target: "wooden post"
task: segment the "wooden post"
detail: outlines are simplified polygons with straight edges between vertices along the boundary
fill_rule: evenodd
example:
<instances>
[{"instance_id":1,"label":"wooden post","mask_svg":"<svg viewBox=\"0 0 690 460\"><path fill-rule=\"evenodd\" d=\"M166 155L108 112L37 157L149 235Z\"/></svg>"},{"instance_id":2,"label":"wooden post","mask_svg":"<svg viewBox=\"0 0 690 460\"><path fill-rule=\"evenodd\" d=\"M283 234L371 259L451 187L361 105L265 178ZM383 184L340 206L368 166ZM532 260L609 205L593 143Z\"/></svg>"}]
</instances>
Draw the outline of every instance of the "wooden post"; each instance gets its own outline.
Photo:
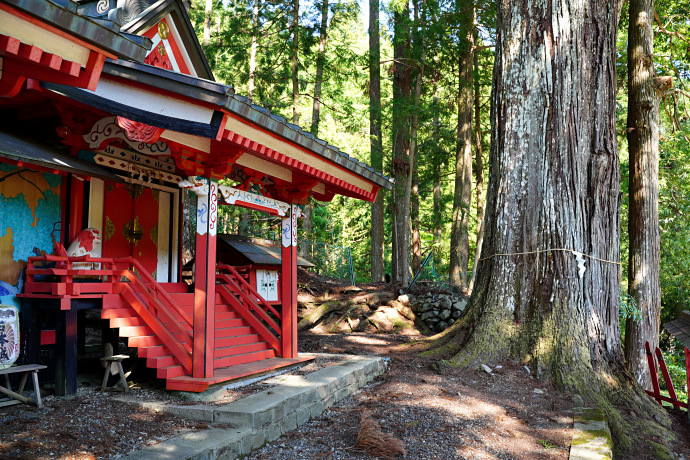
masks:
<instances>
[{"instance_id":1,"label":"wooden post","mask_svg":"<svg viewBox=\"0 0 690 460\"><path fill-rule=\"evenodd\" d=\"M68 243L64 246L67 247L72 242L83 228L83 217L84 195L84 181L79 179L74 176L70 176L69 208Z\"/></svg>"},{"instance_id":2,"label":"wooden post","mask_svg":"<svg viewBox=\"0 0 690 460\"><path fill-rule=\"evenodd\" d=\"M77 324L78 310L73 308L69 310L61 310L57 312L55 359L55 395L60 396L75 394L77 389Z\"/></svg>"},{"instance_id":3,"label":"wooden post","mask_svg":"<svg viewBox=\"0 0 690 460\"><path fill-rule=\"evenodd\" d=\"M292 203L290 213L282 220L281 291L281 301L282 305L281 318L281 345L283 358L297 358L297 243L296 239L298 207Z\"/></svg>"},{"instance_id":4,"label":"wooden post","mask_svg":"<svg viewBox=\"0 0 690 460\"><path fill-rule=\"evenodd\" d=\"M194 300L193 333L194 342L193 351L193 378L213 377L214 367L215 314L216 250L217 216L217 207L218 183L208 180L207 195L199 195L197 201L197 224L195 270L195 293Z\"/></svg>"}]
</instances>

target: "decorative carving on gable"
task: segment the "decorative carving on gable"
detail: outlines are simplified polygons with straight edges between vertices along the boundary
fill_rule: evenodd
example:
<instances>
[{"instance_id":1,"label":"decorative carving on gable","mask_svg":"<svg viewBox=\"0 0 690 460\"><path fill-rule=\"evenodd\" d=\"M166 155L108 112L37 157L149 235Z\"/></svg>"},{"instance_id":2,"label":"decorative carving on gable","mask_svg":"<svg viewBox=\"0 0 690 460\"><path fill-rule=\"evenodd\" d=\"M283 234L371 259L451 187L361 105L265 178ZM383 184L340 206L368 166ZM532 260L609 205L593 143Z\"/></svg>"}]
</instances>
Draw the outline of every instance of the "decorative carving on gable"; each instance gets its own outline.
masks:
<instances>
[{"instance_id":1,"label":"decorative carving on gable","mask_svg":"<svg viewBox=\"0 0 690 460\"><path fill-rule=\"evenodd\" d=\"M150 144L157 142L164 129L144 124L144 123L134 121L123 117L117 116L117 122L120 127L125 130L125 134L130 140Z\"/></svg>"},{"instance_id":2,"label":"decorative carving on gable","mask_svg":"<svg viewBox=\"0 0 690 460\"><path fill-rule=\"evenodd\" d=\"M96 150L102 150L113 141L118 140L122 141L131 148L140 153L150 155L169 155L171 152L168 144L162 141L148 143L141 141L136 141L129 138L124 130L118 125L116 117L106 117L96 122L88 133L81 136L89 149Z\"/></svg>"},{"instance_id":3,"label":"decorative carving on gable","mask_svg":"<svg viewBox=\"0 0 690 460\"><path fill-rule=\"evenodd\" d=\"M171 61L166 50L164 42L160 42L157 47L156 47L149 53L144 62L149 65L150 65L168 70L173 70L173 66Z\"/></svg>"},{"instance_id":4,"label":"decorative carving on gable","mask_svg":"<svg viewBox=\"0 0 690 460\"><path fill-rule=\"evenodd\" d=\"M117 0L117 7L122 10L124 24L128 23L137 17L142 13L155 2L150 0Z\"/></svg>"}]
</instances>

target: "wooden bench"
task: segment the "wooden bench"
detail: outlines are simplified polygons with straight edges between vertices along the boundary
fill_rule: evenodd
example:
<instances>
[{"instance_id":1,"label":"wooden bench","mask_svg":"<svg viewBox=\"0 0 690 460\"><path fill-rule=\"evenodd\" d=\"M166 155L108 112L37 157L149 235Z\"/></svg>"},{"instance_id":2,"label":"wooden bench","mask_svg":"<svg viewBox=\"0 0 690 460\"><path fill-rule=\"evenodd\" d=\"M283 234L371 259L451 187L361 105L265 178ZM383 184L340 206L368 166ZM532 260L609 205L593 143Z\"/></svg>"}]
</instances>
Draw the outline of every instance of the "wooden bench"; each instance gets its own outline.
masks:
<instances>
[{"instance_id":1,"label":"wooden bench","mask_svg":"<svg viewBox=\"0 0 690 460\"><path fill-rule=\"evenodd\" d=\"M127 382L125 373L122 366L122 360L129 358L129 355L115 355L112 356L101 358L106 364L105 374L102 383L101 391L107 392L108 391L123 391L126 393L130 390ZM113 363L116 364L119 377L118 384L112 387L107 386L108 377Z\"/></svg>"},{"instance_id":2,"label":"wooden bench","mask_svg":"<svg viewBox=\"0 0 690 460\"><path fill-rule=\"evenodd\" d=\"M31 365L24 365L11 367L6 369L0 370L0 375L4 375L5 386L0 386L0 392L14 399L0 402L0 407L16 404L24 403L29 404L34 403L39 409L42 405L37 373L39 370L46 369L46 365L29 364ZM35 397L35 401L32 401L22 395L27 379L30 373L32 375L32 379ZM8 375L16 373L21 374L21 380L17 392L13 392Z\"/></svg>"}]
</instances>

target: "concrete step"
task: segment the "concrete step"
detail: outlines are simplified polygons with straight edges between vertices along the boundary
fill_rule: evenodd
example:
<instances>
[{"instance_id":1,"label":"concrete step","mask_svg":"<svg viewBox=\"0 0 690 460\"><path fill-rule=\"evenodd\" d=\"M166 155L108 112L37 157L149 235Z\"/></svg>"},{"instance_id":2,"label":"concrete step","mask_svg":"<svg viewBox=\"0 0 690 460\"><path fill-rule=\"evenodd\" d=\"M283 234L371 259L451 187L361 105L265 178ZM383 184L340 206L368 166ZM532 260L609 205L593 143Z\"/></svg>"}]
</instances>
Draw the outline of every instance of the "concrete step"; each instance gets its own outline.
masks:
<instances>
[{"instance_id":1,"label":"concrete step","mask_svg":"<svg viewBox=\"0 0 690 460\"><path fill-rule=\"evenodd\" d=\"M274 441L287 432L293 430L320 415L328 408L350 395L385 371L388 366L388 360L383 358L345 355L343 362L326 367L307 375L280 376L273 378L276 385L269 389L222 406L204 405L179 405L157 402L153 403L127 396L118 396L118 400L139 406L150 411L163 412L179 417L197 420L209 423L234 425L231 429L212 428L179 436L128 454L126 458L130 460L206 460L210 458L234 459L243 457L268 442Z\"/></svg>"}]
</instances>

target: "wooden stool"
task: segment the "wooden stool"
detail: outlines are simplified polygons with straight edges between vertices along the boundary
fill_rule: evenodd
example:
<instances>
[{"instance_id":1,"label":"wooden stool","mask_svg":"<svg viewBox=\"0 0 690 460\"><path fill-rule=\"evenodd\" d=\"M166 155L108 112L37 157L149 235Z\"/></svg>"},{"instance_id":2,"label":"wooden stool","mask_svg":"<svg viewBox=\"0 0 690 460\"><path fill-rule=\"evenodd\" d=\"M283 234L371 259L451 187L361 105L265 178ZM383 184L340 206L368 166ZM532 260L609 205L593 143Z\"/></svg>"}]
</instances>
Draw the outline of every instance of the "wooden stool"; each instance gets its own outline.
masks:
<instances>
[{"instance_id":1,"label":"wooden stool","mask_svg":"<svg viewBox=\"0 0 690 460\"><path fill-rule=\"evenodd\" d=\"M129 358L129 355L116 355L102 358L100 359L106 363L106 367L101 389L103 392L112 391L121 391L128 392L129 388L126 379L125 373L122 366L122 360ZM110 372L112 363L116 364L119 376L120 376L119 381L114 387L107 387L108 376ZM117 385L121 385L121 387Z\"/></svg>"},{"instance_id":2,"label":"wooden stool","mask_svg":"<svg viewBox=\"0 0 690 460\"><path fill-rule=\"evenodd\" d=\"M35 403L37 407L41 408L41 398L37 372L42 369L46 369L45 365L30 364L30 365L15 366L6 369L0 370L0 375L4 375L5 382L5 386L0 386L0 392L6 394L15 400L0 402L0 407L10 405L24 403L30 404L32 402L21 394L23 391L29 374L32 374L32 380L35 396ZM17 392L12 391L9 379L9 374L21 373L21 380Z\"/></svg>"}]
</instances>

